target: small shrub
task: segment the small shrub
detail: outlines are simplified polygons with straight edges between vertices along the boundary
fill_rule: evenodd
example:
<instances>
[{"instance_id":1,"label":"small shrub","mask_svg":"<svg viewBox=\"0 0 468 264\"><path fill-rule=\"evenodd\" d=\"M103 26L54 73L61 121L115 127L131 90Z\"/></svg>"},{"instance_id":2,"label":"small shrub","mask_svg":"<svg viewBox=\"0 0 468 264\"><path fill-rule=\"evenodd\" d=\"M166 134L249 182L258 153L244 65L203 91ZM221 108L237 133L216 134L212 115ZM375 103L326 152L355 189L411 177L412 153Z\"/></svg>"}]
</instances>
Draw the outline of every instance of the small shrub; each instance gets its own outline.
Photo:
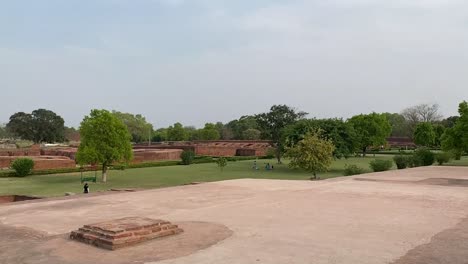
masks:
<instances>
[{"instance_id":1,"label":"small shrub","mask_svg":"<svg viewBox=\"0 0 468 264\"><path fill-rule=\"evenodd\" d=\"M424 148L419 148L421 149L416 150L414 156L420 163L419 165L422 166L432 166L435 161L435 154L428 149Z\"/></svg>"},{"instance_id":2,"label":"small shrub","mask_svg":"<svg viewBox=\"0 0 468 264\"><path fill-rule=\"evenodd\" d=\"M396 155L398 156L394 156L393 159L398 169L404 169L408 167L409 167L410 159L406 156L400 155Z\"/></svg>"},{"instance_id":3,"label":"small shrub","mask_svg":"<svg viewBox=\"0 0 468 264\"><path fill-rule=\"evenodd\" d=\"M184 165L188 165L192 164L194 160L195 154L193 151L189 150L186 150L181 153L182 164Z\"/></svg>"},{"instance_id":4,"label":"small shrub","mask_svg":"<svg viewBox=\"0 0 468 264\"><path fill-rule=\"evenodd\" d=\"M227 166L227 159L224 157L219 157L216 161L217 164L221 171L223 171L225 166Z\"/></svg>"},{"instance_id":5,"label":"small shrub","mask_svg":"<svg viewBox=\"0 0 468 264\"><path fill-rule=\"evenodd\" d=\"M442 153L437 153L435 157L436 160L439 165L443 165L444 163L448 163L450 160L452 156L451 153L445 152L440 152Z\"/></svg>"},{"instance_id":6,"label":"small shrub","mask_svg":"<svg viewBox=\"0 0 468 264\"><path fill-rule=\"evenodd\" d=\"M463 151L457 150L453 150L451 151L452 157L456 160L461 160L462 154L463 156Z\"/></svg>"},{"instance_id":7,"label":"small shrub","mask_svg":"<svg viewBox=\"0 0 468 264\"><path fill-rule=\"evenodd\" d=\"M411 168L420 167L422 163L422 160L421 162L420 158L413 154L414 155L408 156L407 157L407 164L409 168Z\"/></svg>"},{"instance_id":8,"label":"small shrub","mask_svg":"<svg viewBox=\"0 0 468 264\"><path fill-rule=\"evenodd\" d=\"M390 170L393 166L393 164L392 160L385 160L377 159L370 162L370 168L375 172L379 172L386 171Z\"/></svg>"},{"instance_id":9,"label":"small shrub","mask_svg":"<svg viewBox=\"0 0 468 264\"><path fill-rule=\"evenodd\" d=\"M366 171L363 168L359 167L356 165L346 165L345 167L344 174L345 176L349 176L362 174Z\"/></svg>"},{"instance_id":10,"label":"small shrub","mask_svg":"<svg viewBox=\"0 0 468 264\"><path fill-rule=\"evenodd\" d=\"M32 159L26 158L19 158L21 159L17 159L12 163L11 167L14 171L15 169L16 176L21 177L22 177L26 176L30 174L34 166L34 162Z\"/></svg>"},{"instance_id":11,"label":"small shrub","mask_svg":"<svg viewBox=\"0 0 468 264\"><path fill-rule=\"evenodd\" d=\"M127 165L125 164L115 164L117 165L113 165L111 168L111 169L116 170L120 170L124 171L127 167Z\"/></svg>"}]
</instances>

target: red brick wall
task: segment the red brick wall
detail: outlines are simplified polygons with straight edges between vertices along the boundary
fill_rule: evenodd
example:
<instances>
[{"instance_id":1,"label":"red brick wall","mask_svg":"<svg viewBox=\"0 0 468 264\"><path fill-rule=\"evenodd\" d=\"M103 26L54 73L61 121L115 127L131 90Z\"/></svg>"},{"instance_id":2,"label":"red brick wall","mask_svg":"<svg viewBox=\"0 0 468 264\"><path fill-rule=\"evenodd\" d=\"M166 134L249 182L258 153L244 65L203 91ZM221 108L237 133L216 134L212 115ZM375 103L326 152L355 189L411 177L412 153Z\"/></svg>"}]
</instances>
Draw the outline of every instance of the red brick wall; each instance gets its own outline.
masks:
<instances>
[{"instance_id":1,"label":"red brick wall","mask_svg":"<svg viewBox=\"0 0 468 264\"><path fill-rule=\"evenodd\" d=\"M30 158L34 160L34 170L44 170L48 169L67 168L75 168L76 164L74 160L72 160L67 157L59 157L41 156L37 156L33 157L29 156L18 156L16 157L0 157L0 168L6 168L10 167L11 162L18 158Z\"/></svg>"},{"instance_id":2,"label":"red brick wall","mask_svg":"<svg viewBox=\"0 0 468 264\"><path fill-rule=\"evenodd\" d=\"M180 160L180 156L183 151L182 149L160 150L156 150L152 149L150 150L134 150L134 159L131 163L136 163L149 162L165 160Z\"/></svg>"}]
</instances>

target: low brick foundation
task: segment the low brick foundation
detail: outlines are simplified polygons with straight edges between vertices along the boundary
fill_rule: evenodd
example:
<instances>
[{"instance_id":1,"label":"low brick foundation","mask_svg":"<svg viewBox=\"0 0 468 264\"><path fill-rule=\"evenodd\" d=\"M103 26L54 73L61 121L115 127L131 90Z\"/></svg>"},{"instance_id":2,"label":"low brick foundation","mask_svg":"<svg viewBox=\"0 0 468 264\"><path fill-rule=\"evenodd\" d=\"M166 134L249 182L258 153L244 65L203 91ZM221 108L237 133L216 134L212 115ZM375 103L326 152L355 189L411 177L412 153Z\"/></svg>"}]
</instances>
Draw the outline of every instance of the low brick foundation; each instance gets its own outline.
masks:
<instances>
[{"instance_id":1,"label":"low brick foundation","mask_svg":"<svg viewBox=\"0 0 468 264\"><path fill-rule=\"evenodd\" d=\"M183 151L182 149L168 149L164 150L152 149L137 149L135 150L134 151L134 158L132 162L132 163L136 163L151 162L165 160L180 160L180 156Z\"/></svg>"},{"instance_id":2,"label":"low brick foundation","mask_svg":"<svg viewBox=\"0 0 468 264\"><path fill-rule=\"evenodd\" d=\"M83 227L76 231L71 232L70 239L95 246L103 249L114 250L134 245L153 239L174 235L184 231L176 225L174 225L167 221L161 220L156 220L148 218L132 217L124 218L95 224L85 225Z\"/></svg>"},{"instance_id":3,"label":"low brick foundation","mask_svg":"<svg viewBox=\"0 0 468 264\"><path fill-rule=\"evenodd\" d=\"M42 170L62 168L75 168L76 164L74 160L72 160L67 157L51 156L0 156L0 168L6 168L10 167L12 162L16 159L21 158L31 158L34 162L34 170Z\"/></svg>"}]
</instances>

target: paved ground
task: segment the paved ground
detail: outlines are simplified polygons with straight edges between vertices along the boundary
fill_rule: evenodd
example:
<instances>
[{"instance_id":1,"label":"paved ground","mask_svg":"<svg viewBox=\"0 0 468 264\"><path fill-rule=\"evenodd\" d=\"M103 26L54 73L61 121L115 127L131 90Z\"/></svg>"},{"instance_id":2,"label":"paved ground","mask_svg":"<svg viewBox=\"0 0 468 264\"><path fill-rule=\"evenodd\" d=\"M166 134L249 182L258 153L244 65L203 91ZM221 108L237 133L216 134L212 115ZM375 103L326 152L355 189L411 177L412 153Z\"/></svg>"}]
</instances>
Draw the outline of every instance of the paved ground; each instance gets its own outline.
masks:
<instances>
[{"instance_id":1,"label":"paved ground","mask_svg":"<svg viewBox=\"0 0 468 264\"><path fill-rule=\"evenodd\" d=\"M302 263L419 264L444 263L457 264L468 263L468 168L452 167L430 167L371 174L321 181L238 180L128 193L121 193L77 199L53 200L0 206L0 263L159 263L163 264L202 263ZM65 234L85 224L127 216L140 216L165 219L180 224L187 231L171 240L158 240L124 251L108 252L96 249L67 240Z\"/></svg>"}]
</instances>

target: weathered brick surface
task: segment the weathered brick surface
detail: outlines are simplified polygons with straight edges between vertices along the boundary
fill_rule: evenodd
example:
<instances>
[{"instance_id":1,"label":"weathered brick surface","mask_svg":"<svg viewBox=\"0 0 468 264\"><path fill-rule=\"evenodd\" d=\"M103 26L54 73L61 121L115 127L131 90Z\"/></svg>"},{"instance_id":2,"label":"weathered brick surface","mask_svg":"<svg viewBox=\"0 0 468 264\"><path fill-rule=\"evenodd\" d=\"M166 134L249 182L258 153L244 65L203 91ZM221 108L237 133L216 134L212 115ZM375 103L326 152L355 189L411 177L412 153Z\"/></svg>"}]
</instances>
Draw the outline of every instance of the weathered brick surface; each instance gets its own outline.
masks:
<instances>
[{"instance_id":1,"label":"weathered brick surface","mask_svg":"<svg viewBox=\"0 0 468 264\"><path fill-rule=\"evenodd\" d=\"M163 150L153 149L135 149L134 152L134 159L131 163L137 163L148 162L164 160L180 160L180 156L183 151L182 149L167 149Z\"/></svg>"},{"instance_id":2,"label":"weathered brick surface","mask_svg":"<svg viewBox=\"0 0 468 264\"><path fill-rule=\"evenodd\" d=\"M6 168L10 167L11 163L15 160L19 158L31 158L34 162L34 170L42 170L62 168L75 168L76 164L74 160L72 160L67 157L43 156L8 156L6 157L0 157L0 168Z\"/></svg>"},{"instance_id":3,"label":"weathered brick surface","mask_svg":"<svg viewBox=\"0 0 468 264\"><path fill-rule=\"evenodd\" d=\"M138 145L134 146L134 149L174 149L178 148L186 150L193 150L198 155L203 156L223 156L227 157L236 156L266 156L268 149L272 147L272 141L249 141L233 140L231 141L227 140L225 141L203 141L181 142L171 142L163 144L157 144L149 146L145 145Z\"/></svg>"},{"instance_id":4,"label":"weathered brick surface","mask_svg":"<svg viewBox=\"0 0 468 264\"><path fill-rule=\"evenodd\" d=\"M40 146L38 145L34 145L29 148L13 149L1 149L0 152L0 157L9 156L39 156L40 154Z\"/></svg>"},{"instance_id":5,"label":"weathered brick surface","mask_svg":"<svg viewBox=\"0 0 468 264\"><path fill-rule=\"evenodd\" d=\"M120 219L94 224L86 225L76 231L71 232L70 238L74 240L101 248L112 250L130 246L153 239L177 234L184 231L176 225L174 225L167 221L161 220L156 220L148 218L134 217L128 217Z\"/></svg>"}]
</instances>

